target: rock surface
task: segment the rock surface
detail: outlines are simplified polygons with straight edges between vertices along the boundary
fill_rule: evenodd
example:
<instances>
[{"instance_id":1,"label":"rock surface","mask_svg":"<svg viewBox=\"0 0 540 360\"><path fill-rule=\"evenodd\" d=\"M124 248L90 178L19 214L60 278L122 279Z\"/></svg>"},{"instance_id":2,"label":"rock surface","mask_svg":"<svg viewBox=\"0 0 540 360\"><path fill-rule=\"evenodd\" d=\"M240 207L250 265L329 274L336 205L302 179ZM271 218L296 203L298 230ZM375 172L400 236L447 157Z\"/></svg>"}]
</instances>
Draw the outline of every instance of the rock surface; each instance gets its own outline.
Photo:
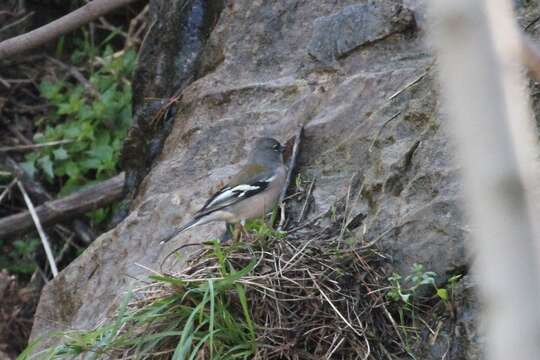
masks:
<instances>
[{"instance_id":1,"label":"rock surface","mask_svg":"<svg viewBox=\"0 0 540 360\"><path fill-rule=\"evenodd\" d=\"M174 123L159 155L144 160L142 146L149 146L146 138L130 148L132 161L139 161L152 170L137 182L129 215L114 229L103 235L43 291L33 331L33 338L53 330L92 327L111 312L132 278L143 278L150 273L144 267L158 270L167 254L182 244L217 238L222 225L208 225L187 233L164 247L159 246L160 238L201 206L209 193L219 187L241 164L254 136L271 135L284 141L290 138L299 124L305 124L306 138L301 151L300 170L301 177L316 180L309 216L314 216L346 203L350 212L349 219L357 219L347 238L360 242L375 242L392 255L397 271L407 272L415 261L442 275L467 265L464 247L468 232L458 205L461 186L450 155L452 151L444 132L444 118L439 115L437 91L433 81L433 59L425 45L421 26L424 21L423 1L348 1L344 0L292 1L228 0L207 38L198 46L202 48L195 63L191 56L161 58L158 50L184 35L173 26L163 28L163 33L155 32L147 39L161 63L152 63L140 80L162 82L157 85L139 85L142 96L172 96L175 89L163 89L161 84L182 87L182 96L177 104ZM189 81L181 74L176 82L158 77L168 65L172 69L189 69L195 76ZM172 16L164 6L155 8L157 21ZM180 266L166 262L163 267Z\"/></svg>"}]
</instances>

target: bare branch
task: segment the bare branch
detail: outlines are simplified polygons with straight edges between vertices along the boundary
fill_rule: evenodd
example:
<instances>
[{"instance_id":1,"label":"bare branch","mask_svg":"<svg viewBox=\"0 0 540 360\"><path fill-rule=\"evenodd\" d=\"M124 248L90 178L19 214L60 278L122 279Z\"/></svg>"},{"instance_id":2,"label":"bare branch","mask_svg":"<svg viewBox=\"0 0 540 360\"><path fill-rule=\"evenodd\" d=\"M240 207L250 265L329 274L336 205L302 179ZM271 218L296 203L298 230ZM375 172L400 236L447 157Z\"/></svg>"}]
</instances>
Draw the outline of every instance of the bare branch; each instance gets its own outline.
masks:
<instances>
[{"instance_id":1,"label":"bare branch","mask_svg":"<svg viewBox=\"0 0 540 360\"><path fill-rule=\"evenodd\" d=\"M523 35L522 41L522 45L521 54L523 63L526 65L530 72L535 78L538 81L540 81L540 50L536 44L527 35Z\"/></svg>"},{"instance_id":2,"label":"bare branch","mask_svg":"<svg viewBox=\"0 0 540 360\"><path fill-rule=\"evenodd\" d=\"M51 271L55 278L58 274L58 269L49 243L46 235L41 224L40 220L32 203L21 182L17 180L17 184L22 194L32 219L38 232L48 260Z\"/></svg>"},{"instance_id":3,"label":"bare branch","mask_svg":"<svg viewBox=\"0 0 540 360\"><path fill-rule=\"evenodd\" d=\"M512 59L509 53L510 46L519 46L510 4L508 0L441 0L431 3L433 19L432 27L433 41L437 48L441 83L445 104L450 120L448 124L457 146L458 158L462 166L468 210L474 231L472 244L475 260L474 266L484 309L485 328L487 332L487 358L496 360L509 359L533 360L538 358L540 347L537 337L540 321L537 303L540 292L540 275L536 257L535 240L524 184L522 165L529 161L527 153L530 148L520 151L516 128L525 129L528 125L527 95L523 87L516 56ZM497 38L500 34L498 26L506 30L505 38Z\"/></svg>"},{"instance_id":4,"label":"bare branch","mask_svg":"<svg viewBox=\"0 0 540 360\"><path fill-rule=\"evenodd\" d=\"M292 178L294 172L296 167L300 149L300 145L302 140L304 128L302 124L298 129L295 135L293 149L289 160L287 176L286 181L282 189L279 201L281 214L279 223L278 230L283 230L285 223L286 218L285 213L285 205L284 201L287 193L288 188L291 182Z\"/></svg>"},{"instance_id":5,"label":"bare branch","mask_svg":"<svg viewBox=\"0 0 540 360\"><path fill-rule=\"evenodd\" d=\"M0 203L2 202L4 198L5 198L17 181L17 179L15 178L8 184L0 195Z\"/></svg>"},{"instance_id":6,"label":"bare branch","mask_svg":"<svg viewBox=\"0 0 540 360\"><path fill-rule=\"evenodd\" d=\"M55 146L61 145L74 142L72 141L74 140L57 140L59 141L54 141L36 144L22 145L14 146L0 147L0 152L19 152L33 150L46 147Z\"/></svg>"},{"instance_id":7,"label":"bare branch","mask_svg":"<svg viewBox=\"0 0 540 360\"><path fill-rule=\"evenodd\" d=\"M73 218L84 213L107 205L121 197L124 183L124 173L123 173L92 187L57 200L46 202L36 208L36 212L40 220L43 225L48 225ZM32 227L33 222L31 212L24 212L13 215L0 219L0 238L6 237L12 235L25 231Z\"/></svg>"},{"instance_id":8,"label":"bare branch","mask_svg":"<svg viewBox=\"0 0 540 360\"><path fill-rule=\"evenodd\" d=\"M85 24L90 22L110 12L115 9L126 5L137 0L94 0L80 8L56 20L39 28L29 32L4 41L0 42L0 59L6 58L14 55L42 45L58 37L74 30Z\"/></svg>"}]
</instances>

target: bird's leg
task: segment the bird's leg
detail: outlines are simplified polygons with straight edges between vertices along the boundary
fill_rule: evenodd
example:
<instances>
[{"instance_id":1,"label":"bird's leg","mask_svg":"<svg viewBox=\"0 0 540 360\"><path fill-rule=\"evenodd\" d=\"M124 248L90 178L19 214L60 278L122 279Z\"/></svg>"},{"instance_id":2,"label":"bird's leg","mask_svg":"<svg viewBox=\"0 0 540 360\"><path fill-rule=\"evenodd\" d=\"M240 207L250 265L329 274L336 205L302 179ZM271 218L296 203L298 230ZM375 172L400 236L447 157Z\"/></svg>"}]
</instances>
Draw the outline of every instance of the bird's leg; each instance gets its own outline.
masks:
<instances>
[{"instance_id":1,"label":"bird's leg","mask_svg":"<svg viewBox=\"0 0 540 360\"><path fill-rule=\"evenodd\" d=\"M235 227L233 235L233 242L236 242L242 240L240 239L245 239L247 240L249 235L248 234L245 229L245 222L244 220L239 223L236 224Z\"/></svg>"},{"instance_id":2,"label":"bird's leg","mask_svg":"<svg viewBox=\"0 0 540 360\"><path fill-rule=\"evenodd\" d=\"M225 228L225 230L220 239L221 243L225 243L233 239L234 233L234 229L235 225L231 223L226 223Z\"/></svg>"},{"instance_id":3,"label":"bird's leg","mask_svg":"<svg viewBox=\"0 0 540 360\"><path fill-rule=\"evenodd\" d=\"M239 242L242 235L242 225L239 223L235 224L232 240L235 243Z\"/></svg>"},{"instance_id":4,"label":"bird's leg","mask_svg":"<svg viewBox=\"0 0 540 360\"><path fill-rule=\"evenodd\" d=\"M242 237L246 240L250 239L249 238L249 235L245 229L245 220L242 220L240 223L240 230L242 234Z\"/></svg>"}]
</instances>

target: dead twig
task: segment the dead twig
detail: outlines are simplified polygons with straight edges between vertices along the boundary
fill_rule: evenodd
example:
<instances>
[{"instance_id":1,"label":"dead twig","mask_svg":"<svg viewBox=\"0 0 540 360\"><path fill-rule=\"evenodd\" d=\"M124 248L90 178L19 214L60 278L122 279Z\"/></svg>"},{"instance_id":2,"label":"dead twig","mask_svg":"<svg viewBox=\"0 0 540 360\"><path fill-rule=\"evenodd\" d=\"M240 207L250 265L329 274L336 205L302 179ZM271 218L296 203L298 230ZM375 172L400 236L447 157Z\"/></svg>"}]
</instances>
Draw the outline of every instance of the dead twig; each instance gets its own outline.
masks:
<instances>
[{"instance_id":1,"label":"dead twig","mask_svg":"<svg viewBox=\"0 0 540 360\"><path fill-rule=\"evenodd\" d=\"M18 25L30 19L34 14L34 12L29 12L20 18L11 23L8 24L0 28L0 33L3 32L9 31L10 29L14 28Z\"/></svg>"},{"instance_id":2,"label":"dead twig","mask_svg":"<svg viewBox=\"0 0 540 360\"><path fill-rule=\"evenodd\" d=\"M6 58L42 45L58 37L74 30L85 24L90 22L106 14L119 7L126 5L136 0L93 0L80 8L54 21L39 28L29 32L4 41L0 42L0 59Z\"/></svg>"},{"instance_id":3,"label":"dead twig","mask_svg":"<svg viewBox=\"0 0 540 360\"><path fill-rule=\"evenodd\" d=\"M88 211L105 206L118 199L122 196L124 180L124 172L115 177L105 181L92 187L70 195L60 199L47 202L37 207L35 211L38 214L42 224L47 225L53 224L60 221L71 219ZM0 219L0 238L10 236L27 230L32 227L33 219L31 212L23 212L18 214L13 215Z\"/></svg>"},{"instance_id":4,"label":"dead twig","mask_svg":"<svg viewBox=\"0 0 540 360\"><path fill-rule=\"evenodd\" d=\"M100 94L96 87L88 80L86 78L77 68L64 63L59 60L52 57L46 57L49 61L58 66L64 70L69 72L85 89L87 91L95 98L98 99L100 98Z\"/></svg>"},{"instance_id":5,"label":"dead twig","mask_svg":"<svg viewBox=\"0 0 540 360\"><path fill-rule=\"evenodd\" d=\"M300 223L303 219L308 206L310 197L315 183L315 179L313 179L310 184L307 191L306 198L302 207L299 217L298 222Z\"/></svg>"},{"instance_id":6,"label":"dead twig","mask_svg":"<svg viewBox=\"0 0 540 360\"><path fill-rule=\"evenodd\" d=\"M291 155L289 161L288 168L287 177L280 196L280 209L281 211L279 224L277 229L282 231L285 224L286 219L285 210L285 204L284 200L286 196L288 188L291 182L293 174L295 170L297 162L300 149L300 145L302 140L304 127L302 124L297 131L295 135L295 139Z\"/></svg>"},{"instance_id":7,"label":"dead twig","mask_svg":"<svg viewBox=\"0 0 540 360\"><path fill-rule=\"evenodd\" d=\"M47 259L54 278L58 275L58 269L49 243L46 235L41 224L40 220L32 203L28 195L21 182L17 180L17 184L22 194L31 216L39 235L46 254Z\"/></svg>"},{"instance_id":8,"label":"dead twig","mask_svg":"<svg viewBox=\"0 0 540 360\"><path fill-rule=\"evenodd\" d=\"M398 112L384 122L379 129L375 137L371 143L368 149L368 152L371 152L373 147L380 136L383 130L386 126L389 123L396 118L402 113L400 112Z\"/></svg>"},{"instance_id":9,"label":"dead twig","mask_svg":"<svg viewBox=\"0 0 540 360\"><path fill-rule=\"evenodd\" d=\"M132 46L136 43L142 43L143 39L141 37L142 33L147 27L146 18L149 11L149 5L146 5L142 11L134 18L130 22L129 28L128 29L126 41L124 49L128 48ZM140 25L137 29L137 27L140 23Z\"/></svg>"},{"instance_id":10,"label":"dead twig","mask_svg":"<svg viewBox=\"0 0 540 360\"><path fill-rule=\"evenodd\" d=\"M54 141L43 143L38 144L20 145L16 146L0 147L0 152L20 152L38 149L52 146L56 146L71 143L74 141L72 140L60 140L58 141Z\"/></svg>"},{"instance_id":11,"label":"dead twig","mask_svg":"<svg viewBox=\"0 0 540 360\"><path fill-rule=\"evenodd\" d=\"M2 193L0 195L0 203L2 202L4 198L10 191L12 187L16 184L17 180L18 179L13 179L6 187Z\"/></svg>"},{"instance_id":12,"label":"dead twig","mask_svg":"<svg viewBox=\"0 0 540 360\"><path fill-rule=\"evenodd\" d=\"M31 141L20 132L15 126L9 125L8 126L8 130L19 139L19 141L23 143L25 145L33 145L32 141ZM15 119L18 120L18 119L17 115Z\"/></svg>"},{"instance_id":13,"label":"dead twig","mask_svg":"<svg viewBox=\"0 0 540 360\"><path fill-rule=\"evenodd\" d=\"M391 100L398 96L403 92L409 88L413 86L419 82L423 79L424 79L431 69L433 65L433 63L432 62L426 69L423 73L413 80L405 85L405 86L393 94L387 100Z\"/></svg>"}]
</instances>

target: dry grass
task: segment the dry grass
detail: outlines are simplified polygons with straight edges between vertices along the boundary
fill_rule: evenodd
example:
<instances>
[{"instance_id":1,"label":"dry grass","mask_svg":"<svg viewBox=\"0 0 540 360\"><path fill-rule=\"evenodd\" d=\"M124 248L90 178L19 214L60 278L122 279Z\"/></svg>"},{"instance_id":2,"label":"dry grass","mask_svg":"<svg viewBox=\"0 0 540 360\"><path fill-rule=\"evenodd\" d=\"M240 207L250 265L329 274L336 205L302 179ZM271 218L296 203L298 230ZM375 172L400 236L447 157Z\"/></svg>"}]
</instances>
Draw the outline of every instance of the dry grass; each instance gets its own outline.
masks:
<instances>
[{"instance_id":1,"label":"dry grass","mask_svg":"<svg viewBox=\"0 0 540 360\"><path fill-rule=\"evenodd\" d=\"M406 302L400 302L400 295L393 302L389 293L405 294L407 288L389 280L389 260L373 246L347 245L341 238L338 222L325 228L310 224L284 235L260 224L240 242L231 244L208 243L190 256L183 270L175 274L160 274L134 291L119 309L117 317L93 330L61 333L62 344L41 353L46 356L72 359L92 353L95 359L265 359L395 359L412 358L426 345L427 335L433 345L442 324L441 313L447 318L450 314L445 307L450 303L433 296L427 296L425 301L411 293Z\"/></svg>"},{"instance_id":2,"label":"dry grass","mask_svg":"<svg viewBox=\"0 0 540 360\"><path fill-rule=\"evenodd\" d=\"M210 280L224 280L223 269L251 269L248 273L235 280L236 284L242 284L244 291L256 336L256 348L253 359L394 359L409 352L407 334L400 321L394 319L395 309L391 309L385 296L389 285L385 271L387 259L373 247L346 246L335 232L328 229L311 228L282 238L253 235L245 242L230 245L208 246L200 250L189 259L187 267L181 273L170 275L183 284L203 284ZM144 306L158 298L169 296L171 292L186 291L183 287L170 286L160 282L140 289L135 293L140 300L131 304L136 307ZM226 305L239 319L243 318L241 302L236 288L231 288L228 292L230 302Z\"/></svg>"}]
</instances>

